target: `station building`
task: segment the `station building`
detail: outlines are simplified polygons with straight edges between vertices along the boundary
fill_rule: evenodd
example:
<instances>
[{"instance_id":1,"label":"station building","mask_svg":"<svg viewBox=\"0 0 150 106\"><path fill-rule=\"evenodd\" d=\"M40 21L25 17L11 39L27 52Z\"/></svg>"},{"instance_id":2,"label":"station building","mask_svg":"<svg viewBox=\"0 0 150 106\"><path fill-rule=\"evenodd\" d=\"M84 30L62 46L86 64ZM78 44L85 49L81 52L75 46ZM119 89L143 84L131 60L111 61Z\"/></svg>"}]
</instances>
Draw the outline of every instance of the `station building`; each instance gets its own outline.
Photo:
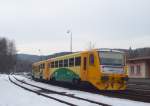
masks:
<instances>
[{"instance_id":1,"label":"station building","mask_svg":"<svg viewBox=\"0 0 150 106\"><path fill-rule=\"evenodd\" d=\"M141 57L130 59L127 60L128 70L129 79L130 78L148 78L149 80L150 76L150 56L146 57Z\"/></svg>"}]
</instances>

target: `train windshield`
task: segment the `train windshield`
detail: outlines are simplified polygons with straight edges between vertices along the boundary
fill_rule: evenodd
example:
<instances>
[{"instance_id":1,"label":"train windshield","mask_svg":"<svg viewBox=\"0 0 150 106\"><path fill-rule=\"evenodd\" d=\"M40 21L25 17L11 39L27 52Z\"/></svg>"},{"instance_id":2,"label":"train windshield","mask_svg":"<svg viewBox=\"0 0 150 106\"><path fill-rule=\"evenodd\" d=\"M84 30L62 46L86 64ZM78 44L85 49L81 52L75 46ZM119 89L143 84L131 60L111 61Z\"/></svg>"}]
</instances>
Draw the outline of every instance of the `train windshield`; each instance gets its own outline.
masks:
<instances>
[{"instance_id":1,"label":"train windshield","mask_svg":"<svg viewBox=\"0 0 150 106\"><path fill-rule=\"evenodd\" d=\"M112 65L121 66L125 65L124 61L125 63L124 58L124 54L122 53L116 52L112 52L108 51L110 52L106 51L101 51L99 52L100 60L100 64L103 65Z\"/></svg>"}]
</instances>

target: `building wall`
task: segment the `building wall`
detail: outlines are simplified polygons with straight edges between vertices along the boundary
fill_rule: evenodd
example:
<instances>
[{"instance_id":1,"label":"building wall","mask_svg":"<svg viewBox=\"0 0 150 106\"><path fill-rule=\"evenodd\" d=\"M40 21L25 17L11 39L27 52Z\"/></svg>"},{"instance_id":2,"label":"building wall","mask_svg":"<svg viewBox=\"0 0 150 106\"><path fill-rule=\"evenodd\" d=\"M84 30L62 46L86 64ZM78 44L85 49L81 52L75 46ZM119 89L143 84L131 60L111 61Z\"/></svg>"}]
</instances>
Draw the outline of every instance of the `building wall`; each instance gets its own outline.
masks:
<instances>
[{"instance_id":1,"label":"building wall","mask_svg":"<svg viewBox=\"0 0 150 106\"><path fill-rule=\"evenodd\" d=\"M146 64L146 78L150 78L150 62L149 60Z\"/></svg>"},{"instance_id":2,"label":"building wall","mask_svg":"<svg viewBox=\"0 0 150 106\"><path fill-rule=\"evenodd\" d=\"M129 78L146 78L146 67L147 69L146 64L145 62L135 62L133 63L128 64L128 72Z\"/></svg>"}]
</instances>

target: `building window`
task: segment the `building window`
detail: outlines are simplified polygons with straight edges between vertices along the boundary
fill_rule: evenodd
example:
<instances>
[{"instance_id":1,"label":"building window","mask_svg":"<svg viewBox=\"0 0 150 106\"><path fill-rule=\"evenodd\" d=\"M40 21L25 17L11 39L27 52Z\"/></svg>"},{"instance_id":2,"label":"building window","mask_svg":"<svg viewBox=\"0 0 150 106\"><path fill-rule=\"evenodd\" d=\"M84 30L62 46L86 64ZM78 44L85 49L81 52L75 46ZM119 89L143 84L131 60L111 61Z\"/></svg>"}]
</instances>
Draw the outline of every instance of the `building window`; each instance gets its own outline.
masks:
<instances>
[{"instance_id":1,"label":"building window","mask_svg":"<svg viewBox=\"0 0 150 106\"><path fill-rule=\"evenodd\" d=\"M74 65L74 58L70 58L69 61L69 67L73 67Z\"/></svg>"},{"instance_id":2,"label":"building window","mask_svg":"<svg viewBox=\"0 0 150 106\"><path fill-rule=\"evenodd\" d=\"M141 74L141 66L139 65L137 65L137 72L136 72L138 75Z\"/></svg>"},{"instance_id":3,"label":"building window","mask_svg":"<svg viewBox=\"0 0 150 106\"><path fill-rule=\"evenodd\" d=\"M80 66L81 64L81 57L76 57L75 60L75 66Z\"/></svg>"},{"instance_id":4,"label":"building window","mask_svg":"<svg viewBox=\"0 0 150 106\"><path fill-rule=\"evenodd\" d=\"M131 66L131 74L134 74L134 66Z\"/></svg>"},{"instance_id":5,"label":"building window","mask_svg":"<svg viewBox=\"0 0 150 106\"><path fill-rule=\"evenodd\" d=\"M65 59L64 62L64 67L68 67L68 59Z\"/></svg>"}]
</instances>

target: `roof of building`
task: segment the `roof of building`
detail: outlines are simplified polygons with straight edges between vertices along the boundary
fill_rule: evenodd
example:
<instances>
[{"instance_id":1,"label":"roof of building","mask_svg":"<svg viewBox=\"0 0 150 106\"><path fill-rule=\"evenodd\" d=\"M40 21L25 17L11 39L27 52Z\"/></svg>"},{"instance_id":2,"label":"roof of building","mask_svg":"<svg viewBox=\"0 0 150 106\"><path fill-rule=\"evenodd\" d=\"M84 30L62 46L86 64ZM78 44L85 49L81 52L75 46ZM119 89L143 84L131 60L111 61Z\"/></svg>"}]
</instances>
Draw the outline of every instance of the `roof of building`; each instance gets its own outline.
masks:
<instances>
[{"instance_id":1,"label":"roof of building","mask_svg":"<svg viewBox=\"0 0 150 106\"><path fill-rule=\"evenodd\" d=\"M132 61L143 60L150 60L150 56L146 56L144 57L140 57L129 59L128 60L128 61Z\"/></svg>"}]
</instances>

